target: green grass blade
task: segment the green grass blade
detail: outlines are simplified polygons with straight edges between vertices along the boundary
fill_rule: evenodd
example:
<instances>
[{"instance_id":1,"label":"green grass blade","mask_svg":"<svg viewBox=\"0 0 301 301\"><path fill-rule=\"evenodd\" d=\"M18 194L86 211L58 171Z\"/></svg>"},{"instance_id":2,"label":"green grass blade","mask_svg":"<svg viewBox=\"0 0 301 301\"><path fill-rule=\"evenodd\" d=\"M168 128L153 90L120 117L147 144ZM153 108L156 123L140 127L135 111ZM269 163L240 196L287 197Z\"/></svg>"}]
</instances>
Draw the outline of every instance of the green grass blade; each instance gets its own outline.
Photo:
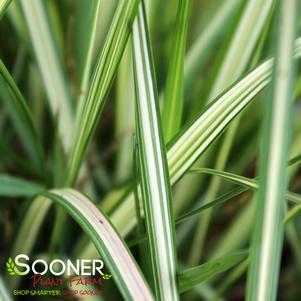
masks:
<instances>
[{"instance_id":1,"label":"green grass blade","mask_svg":"<svg viewBox=\"0 0 301 301\"><path fill-rule=\"evenodd\" d=\"M301 163L301 155L298 155L296 156L289 161L289 165L297 165Z\"/></svg>"},{"instance_id":2,"label":"green grass blade","mask_svg":"<svg viewBox=\"0 0 301 301\"><path fill-rule=\"evenodd\" d=\"M109 1L105 0L106 1L100 1L101 6L100 9L101 9L97 22L97 28L95 40L94 58L97 54L99 50L99 47L103 47L106 38L110 28L112 19L120 1L116 0ZM83 2L88 2L84 0Z\"/></svg>"},{"instance_id":3,"label":"green grass blade","mask_svg":"<svg viewBox=\"0 0 301 301\"><path fill-rule=\"evenodd\" d=\"M195 168L191 169L191 172L201 173L205 173L217 176L236 184L243 186L249 189L254 189L252 190L258 189L258 183L259 182L254 179L250 179L242 176L227 172L214 169L204 168Z\"/></svg>"},{"instance_id":4,"label":"green grass blade","mask_svg":"<svg viewBox=\"0 0 301 301\"><path fill-rule=\"evenodd\" d=\"M0 174L0 196L13 197L26 197L35 195L39 193L45 189L42 185L29 181L19 178L8 175Z\"/></svg>"},{"instance_id":5,"label":"green grass blade","mask_svg":"<svg viewBox=\"0 0 301 301\"><path fill-rule=\"evenodd\" d=\"M205 173L217 176L222 178L235 184L237 184L249 189L254 190L258 190L259 188L258 180L256 179L251 179L238 175L231 173L226 172L207 168L200 168L196 169L192 169L192 172L203 173ZM296 204L300 204L301 202L301 198L296 194L291 192L287 192L285 198L292 203Z\"/></svg>"},{"instance_id":6,"label":"green grass blade","mask_svg":"<svg viewBox=\"0 0 301 301\"><path fill-rule=\"evenodd\" d=\"M64 61L64 51L68 52L68 45L65 49L64 40L64 36L62 20L60 17L60 11L59 13L60 7L54 2L49 1L44 4L44 5L48 23L51 30L52 35L53 39L53 43L56 45L57 51L59 58L63 63Z\"/></svg>"},{"instance_id":7,"label":"green grass blade","mask_svg":"<svg viewBox=\"0 0 301 301\"><path fill-rule=\"evenodd\" d=\"M222 196L218 197L214 200L203 205L184 214L183 214L175 219L175 223L177 224L182 222L197 214L198 214L204 210L211 208L217 205L219 205L235 197L248 190L249 189L242 187L237 188L233 189L227 193L223 194Z\"/></svg>"},{"instance_id":8,"label":"green grass blade","mask_svg":"<svg viewBox=\"0 0 301 301\"><path fill-rule=\"evenodd\" d=\"M82 17L81 19L82 23L78 22L77 26L81 26L76 30L83 31L79 38L85 38L84 43L82 39L78 41L76 45L78 48L76 52L77 56L81 56L77 60L77 65L80 89L79 93L79 102L77 110L78 115L82 110L87 94L89 84L89 80L91 75L93 52L95 44L96 36L97 22L100 11L100 0L93 0L89 2L85 1L78 1L79 9L84 8L82 13L80 10L79 14L84 13L84 15L88 20L88 24L85 24L82 20L84 17L80 15ZM75 119L78 120L79 116Z\"/></svg>"},{"instance_id":9,"label":"green grass blade","mask_svg":"<svg viewBox=\"0 0 301 301\"><path fill-rule=\"evenodd\" d=\"M150 291L143 277L130 252L106 216L97 209L90 200L80 193L71 189L63 189L61 190L53 190L44 194L44 196L52 200L62 206L79 224L92 240L96 247L100 255L104 260L113 276L113 278L125 300L154 300Z\"/></svg>"},{"instance_id":10,"label":"green grass blade","mask_svg":"<svg viewBox=\"0 0 301 301\"><path fill-rule=\"evenodd\" d=\"M91 69L91 64L87 63L90 61L91 55L93 58L93 48L96 47L95 43L96 39L97 21L100 16L100 6L102 9L102 14L104 14L104 4L99 0L86 1L84 0L79 0L74 3L74 19L73 46L71 50L73 55L74 61L75 80L77 84L81 85L85 77L85 70ZM85 93L88 91L84 90L85 91L77 91L81 93Z\"/></svg>"},{"instance_id":11,"label":"green grass blade","mask_svg":"<svg viewBox=\"0 0 301 301\"><path fill-rule=\"evenodd\" d=\"M178 277L180 292L184 292L203 282L208 280L218 274L226 271L235 266L247 258L248 254L248 251L239 251L241 252L236 252L208 262L196 267L190 268L179 273Z\"/></svg>"},{"instance_id":12,"label":"green grass blade","mask_svg":"<svg viewBox=\"0 0 301 301\"><path fill-rule=\"evenodd\" d=\"M41 1L27 0L21 0L21 3L34 51L49 101L50 107L53 115L58 116L59 122L59 133L64 144L65 150L68 150L70 147L73 124L72 120L73 114L72 104L69 90L65 79L65 75L58 55L57 47L54 43L50 26L48 25L45 9Z\"/></svg>"},{"instance_id":13,"label":"green grass blade","mask_svg":"<svg viewBox=\"0 0 301 301\"><path fill-rule=\"evenodd\" d=\"M1 20L6 11L9 6L11 2L11 0L0 0L0 20Z\"/></svg>"},{"instance_id":14,"label":"green grass blade","mask_svg":"<svg viewBox=\"0 0 301 301\"><path fill-rule=\"evenodd\" d=\"M284 224L288 224L290 222L299 215L300 215L301 209L301 205L297 205L295 206L288 211L284 220Z\"/></svg>"},{"instance_id":15,"label":"green grass blade","mask_svg":"<svg viewBox=\"0 0 301 301\"><path fill-rule=\"evenodd\" d=\"M188 23L188 19L190 4L190 0L180 0L179 2L176 22L172 46L170 65L168 72L167 81L164 96L164 102L163 106L162 119L164 138L167 142L177 133L181 125L183 106L183 90L184 82L183 84L184 72L184 61Z\"/></svg>"},{"instance_id":16,"label":"green grass blade","mask_svg":"<svg viewBox=\"0 0 301 301\"><path fill-rule=\"evenodd\" d=\"M167 166L164 142L160 126L160 117L158 105L158 97L155 84L154 73L145 14L143 5L141 3L138 9L138 14L133 26L133 42L135 77L137 113L138 146L140 161L140 172L142 176L142 181L141 185L145 211L146 226L149 239L155 286L157 300L178 300L178 296L176 278L176 254L174 238L174 232L172 208L172 199Z\"/></svg>"},{"instance_id":17,"label":"green grass blade","mask_svg":"<svg viewBox=\"0 0 301 301\"><path fill-rule=\"evenodd\" d=\"M117 82L115 124L115 136L120 142L117 152L115 171L115 178L118 183L124 182L125 180L129 179L131 171L133 157L132 153L133 145L133 137L132 137L135 126L135 92L133 74L132 49L130 41L129 41L124 53L119 69L117 78Z\"/></svg>"},{"instance_id":18,"label":"green grass blade","mask_svg":"<svg viewBox=\"0 0 301 301\"><path fill-rule=\"evenodd\" d=\"M32 116L25 100L12 77L1 60L0 61L0 78L1 84L5 90L5 92L2 88L2 97L6 100L6 104L11 117L22 141L36 169L40 174L44 174L45 171L44 156L40 138L38 136L33 120ZM9 93L6 93L6 89L8 90Z\"/></svg>"},{"instance_id":19,"label":"green grass blade","mask_svg":"<svg viewBox=\"0 0 301 301\"><path fill-rule=\"evenodd\" d=\"M125 48L128 37L130 33L131 25L136 12L138 0L124 0L119 2L104 46L100 54L92 77L91 82L86 100L77 115L76 128L74 134L69 171L69 175L67 181L67 185L72 185L76 178L84 155L100 114L104 105L106 96L110 88L122 55Z\"/></svg>"},{"instance_id":20,"label":"green grass blade","mask_svg":"<svg viewBox=\"0 0 301 301\"><path fill-rule=\"evenodd\" d=\"M283 222L285 189L287 184L287 174L286 169L289 146L290 120L292 103L292 58L296 16L297 8L297 1L291 0L287 1L280 1L280 10L279 28L276 61L274 72L274 80L271 100L266 107L267 112L266 117L265 129L263 137L264 141L261 154L260 168L260 182L258 202L253 241L252 242L251 260L249 270L247 284L247 295L246 300L251 301L268 301L276 300L278 278L281 255L283 236Z\"/></svg>"}]
</instances>

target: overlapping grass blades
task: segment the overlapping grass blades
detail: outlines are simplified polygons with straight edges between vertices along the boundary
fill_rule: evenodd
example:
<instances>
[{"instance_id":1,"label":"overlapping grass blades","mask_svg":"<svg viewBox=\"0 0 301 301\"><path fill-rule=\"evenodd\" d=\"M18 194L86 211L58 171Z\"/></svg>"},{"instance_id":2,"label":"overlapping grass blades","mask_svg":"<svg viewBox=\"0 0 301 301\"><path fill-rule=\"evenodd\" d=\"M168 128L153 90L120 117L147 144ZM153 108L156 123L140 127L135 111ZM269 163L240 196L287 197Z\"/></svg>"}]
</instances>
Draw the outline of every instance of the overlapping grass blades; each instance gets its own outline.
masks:
<instances>
[{"instance_id":1,"label":"overlapping grass blades","mask_svg":"<svg viewBox=\"0 0 301 301\"><path fill-rule=\"evenodd\" d=\"M83 139L87 139L91 136L92 132L88 130L89 126L85 129L83 122L87 122L93 129L96 124L98 115L95 109L95 105L100 111L104 103L106 94L114 77L118 64L123 52L130 30L130 26L135 14L136 7L138 1L134 0L121 2L113 20L110 32L107 37L105 45L99 56L98 62L91 80L92 81L87 98L82 100L82 101L78 108L76 124L77 124L73 144L73 150L71 154L70 161L69 177L68 177L67 181L70 185L75 181L77 173L83 158L83 153L80 155L78 151L86 149L87 145L84 145L77 135L82 135ZM43 218L39 218L35 224L32 232L34 236L36 232L35 232L39 227L38 223L42 223ZM49 206L45 205L44 209L43 204L41 206L44 218ZM31 219L32 213L25 216L24 222L27 223ZM26 236L18 236L18 241L24 240ZM34 206L32 210L36 209L40 211L39 207ZM87 59L87 63L90 63L91 58ZM59 228L62 223L58 221ZM102 94L102 98L97 97ZM90 71L86 70L87 74ZM28 248L31 249L32 245ZM87 144L89 142L85 140ZM39 213L35 211L37 215Z\"/></svg>"},{"instance_id":2,"label":"overlapping grass blades","mask_svg":"<svg viewBox=\"0 0 301 301\"><path fill-rule=\"evenodd\" d=\"M168 152L168 161L170 168L170 175L173 183L179 180L189 168L206 149L218 136L235 117L252 101L253 97L263 89L269 83L270 68L273 61L267 61L219 97L211 104L190 124L185 127L181 134L176 137L175 141L170 148Z\"/></svg>"},{"instance_id":3,"label":"overlapping grass blades","mask_svg":"<svg viewBox=\"0 0 301 301\"><path fill-rule=\"evenodd\" d=\"M124 0L119 2L117 9L115 14L103 48L99 56L91 81L86 99L83 105L79 107L80 111L77 115L76 127L74 132L72 148L69 166L69 173L67 181L67 185L72 185L75 180L88 144L95 128L97 121L105 102L106 97L113 80L127 41L131 29L131 25L136 12L137 7L139 0Z\"/></svg>"},{"instance_id":4,"label":"overlapping grass blades","mask_svg":"<svg viewBox=\"0 0 301 301\"><path fill-rule=\"evenodd\" d=\"M196 160L227 126L253 99L270 81L270 77L274 59L270 59L259 66L242 79L236 83L213 102L198 116L189 124L175 137L168 148L167 155L171 185L175 184L189 169ZM134 198L131 191L127 197L123 199L119 206L113 211L111 217L112 221L122 235L127 235L136 224ZM298 38L295 43L295 57L299 58L301 54L301 38ZM90 256L95 253L91 246L87 246L83 253L86 256Z\"/></svg>"},{"instance_id":5,"label":"overlapping grass blades","mask_svg":"<svg viewBox=\"0 0 301 301\"><path fill-rule=\"evenodd\" d=\"M54 116L58 118L58 125L60 136L66 151L68 151L70 147L73 124L73 104L71 98L69 89L61 62L59 58L57 46L54 41L52 30L47 20L44 4L40 1L26 0L22 0L21 3L33 47L34 52L44 84L49 101L50 108Z\"/></svg>"},{"instance_id":6,"label":"overlapping grass blades","mask_svg":"<svg viewBox=\"0 0 301 301\"><path fill-rule=\"evenodd\" d=\"M260 181L255 224L248 277L246 300L251 301L268 301L276 300L278 279L280 265L283 235L283 226L284 206L283 201L287 183L287 174L286 169L290 140L290 121L292 110L293 60L292 58L297 6L297 1L290 0L288 1L280 1L279 12L279 26L277 46L276 61L273 76L272 95L266 107L266 117L261 154L260 169Z\"/></svg>"},{"instance_id":7,"label":"overlapping grass blades","mask_svg":"<svg viewBox=\"0 0 301 301\"><path fill-rule=\"evenodd\" d=\"M208 98L209 102L219 95L224 89L235 81L246 69L247 65L250 60L253 51L262 31L264 25L271 9L272 0L252 0L247 2L234 33L231 42L219 69ZM201 216L197 226L189 259L190 264L197 264L202 255L202 251L204 244L211 217L211 210L208 210L205 214ZM233 141L240 122L239 118L233 122L233 123L227 131L224 138L215 162L215 169L224 169L228 159ZM209 185L204 198L205 203L214 198L217 194L220 182L218 178L213 178ZM201 159L200 165L204 164Z\"/></svg>"},{"instance_id":8,"label":"overlapping grass blades","mask_svg":"<svg viewBox=\"0 0 301 301\"><path fill-rule=\"evenodd\" d=\"M161 130L158 99L154 77L153 65L145 14L144 10L144 6L140 4L137 17L133 25L133 38L134 68L136 92L136 127L138 139L139 165L141 177L141 186L143 198L145 216L145 220L151 256L153 280L155 285L156 297L157 300L179 300L177 289L176 276L176 257L172 208L172 198L166 158L165 147Z\"/></svg>"}]
</instances>

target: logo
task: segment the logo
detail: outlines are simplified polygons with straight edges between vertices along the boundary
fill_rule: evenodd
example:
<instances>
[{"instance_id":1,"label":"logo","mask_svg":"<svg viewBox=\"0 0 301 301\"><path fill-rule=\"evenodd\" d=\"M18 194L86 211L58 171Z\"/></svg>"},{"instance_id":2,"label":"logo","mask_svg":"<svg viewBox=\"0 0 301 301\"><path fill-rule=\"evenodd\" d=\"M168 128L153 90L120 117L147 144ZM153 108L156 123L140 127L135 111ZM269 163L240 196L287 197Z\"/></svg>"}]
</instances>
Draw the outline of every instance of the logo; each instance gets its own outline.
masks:
<instances>
[{"instance_id":1,"label":"logo","mask_svg":"<svg viewBox=\"0 0 301 301\"><path fill-rule=\"evenodd\" d=\"M75 286L86 287L93 285L100 287L103 285L104 280L110 280L112 275L104 272L104 262L100 259L88 259L64 260L56 258L48 262L45 260L40 258L32 261L28 255L24 254L19 254L13 260L10 256L6 263L6 268L9 275L14 276L21 276L30 275L33 290L14 290L14 295L44 295L48 293L59 295L101 295L103 291L99 290L77 290ZM55 288L55 291L48 289L50 288Z\"/></svg>"}]
</instances>

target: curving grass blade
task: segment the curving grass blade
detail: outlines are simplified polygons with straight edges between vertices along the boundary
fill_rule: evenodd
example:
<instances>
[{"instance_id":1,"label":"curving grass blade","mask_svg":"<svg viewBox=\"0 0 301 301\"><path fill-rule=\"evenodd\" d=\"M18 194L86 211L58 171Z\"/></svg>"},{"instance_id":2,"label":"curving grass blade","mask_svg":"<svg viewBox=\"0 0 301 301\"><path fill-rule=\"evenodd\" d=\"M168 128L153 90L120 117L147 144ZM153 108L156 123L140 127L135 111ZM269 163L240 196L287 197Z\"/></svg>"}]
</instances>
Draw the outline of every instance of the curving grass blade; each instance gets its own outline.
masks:
<instances>
[{"instance_id":1,"label":"curving grass blade","mask_svg":"<svg viewBox=\"0 0 301 301\"><path fill-rule=\"evenodd\" d=\"M254 190L258 190L259 188L258 179L250 179L242 176L227 172L206 168L196 168L198 169L193 169L190 171L200 173L205 173L217 176L235 184L237 184L249 189ZM291 192L287 192L285 198L292 203L296 204L300 204L301 202L301 197L300 197L296 194Z\"/></svg>"},{"instance_id":2,"label":"curving grass blade","mask_svg":"<svg viewBox=\"0 0 301 301\"><path fill-rule=\"evenodd\" d=\"M135 77L136 95L136 111L138 139L139 162L140 172L142 176L142 181L141 185L144 205L146 225L149 241L154 283L155 283L156 296L157 300L178 300L176 280L176 262L172 208L172 201L165 150L163 139L160 126L160 116L158 106L158 97L155 84L153 67L145 14L143 5L141 3L138 9L138 15L134 23L133 28L134 72Z\"/></svg>"},{"instance_id":3,"label":"curving grass blade","mask_svg":"<svg viewBox=\"0 0 301 301\"><path fill-rule=\"evenodd\" d=\"M211 208L217 205L219 205L239 195L248 190L248 188L240 187L233 189L226 193L218 197L212 201L205 204L186 213L181 215L175 219L175 223L177 224L182 222L197 214L198 214L204 210Z\"/></svg>"},{"instance_id":4,"label":"curving grass blade","mask_svg":"<svg viewBox=\"0 0 301 301\"><path fill-rule=\"evenodd\" d=\"M301 163L301 155L298 155L296 156L289 161L289 165L297 165Z\"/></svg>"},{"instance_id":5,"label":"curving grass blade","mask_svg":"<svg viewBox=\"0 0 301 301\"><path fill-rule=\"evenodd\" d=\"M292 107L292 80L293 62L292 58L297 6L297 1L293 0L280 1L280 13L278 39L275 69L273 74L274 78L272 92L272 96L266 107L266 117L261 154L260 169L260 180L259 191L254 232L251 248L250 263L247 282L247 289L246 300L251 301L271 301L276 300L278 279L280 264L283 239L283 227L284 203L283 201L287 184L287 173L286 168L288 156L290 131L290 122Z\"/></svg>"},{"instance_id":6,"label":"curving grass blade","mask_svg":"<svg viewBox=\"0 0 301 301\"><path fill-rule=\"evenodd\" d=\"M180 292L184 292L203 282L208 280L218 274L226 271L240 263L248 257L248 251L239 251L241 252L236 252L226 255L222 257L205 263L199 266L193 267L183 271L178 274L178 277Z\"/></svg>"},{"instance_id":7,"label":"curving grass blade","mask_svg":"<svg viewBox=\"0 0 301 301\"><path fill-rule=\"evenodd\" d=\"M11 197L24 197L33 196L41 192L45 189L42 185L29 181L19 178L8 175L6 175L0 174L0 196Z\"/></svg>"},{"instance_id":8,"label":"curving grass blade","mask_svg":"<svg viewBox=\"0 0 301 301\"><path fill-rule=\"evenodd\" d=\"M91 81L87 97L83 105L79 107L80 111L77 115L76 127L74 132L73 141L69 166L69 173L67 181L68 186L72 185L76 178L85 152L92 135L98 119L104 105L106 96L110 88L126 44L131 29L131 25L134 18L139 0L123 0L119 2L104 46L99 56Z\"/></svg>"},{"instance_id":9,"label":"curving grass blade","mask_svg":"<svg viewBox=\"0 0 301 301\"><path fill-rule=\"evenodd\" d=\"M228 124L250 103L254 96L262 90L268 84L272 61L267 61L219 97L213 102L191 123L185 127L181 133L177 136L168 152L168 161L170 169L170 175L173 183L177 182L189 168L208 147L225 129Z\"/></svg>"},{"instance_id":10,"label":"curving grass blade","mask_svg":"<svg viewBox=\"0 0 301 301\"><path fill-rule=\"evenodd\" d=\"M72 189L63 189L59 190L52 190L42 195L61 205L79 224L86 233L92 240L96 247L100 255L104 260L113 276L113 278L125 300L154 300L150 291L133 257L123 241L106 216L97 209L90 200L80 193Z\"/></svg>"},{"instance_id":11,"label":"curving grass blade","mask_svg":"<svg viewBox=\"0 0 301 301\"><path fill-rule=\"evenodd\" d=\"M289 223L298 216L300 215L301 209L301 204L299 205L297 205L290 209L287 213L285 217L284 222L285 225ZM301 199L301 196L300 197Z\"/></svg>"}]
</instances>

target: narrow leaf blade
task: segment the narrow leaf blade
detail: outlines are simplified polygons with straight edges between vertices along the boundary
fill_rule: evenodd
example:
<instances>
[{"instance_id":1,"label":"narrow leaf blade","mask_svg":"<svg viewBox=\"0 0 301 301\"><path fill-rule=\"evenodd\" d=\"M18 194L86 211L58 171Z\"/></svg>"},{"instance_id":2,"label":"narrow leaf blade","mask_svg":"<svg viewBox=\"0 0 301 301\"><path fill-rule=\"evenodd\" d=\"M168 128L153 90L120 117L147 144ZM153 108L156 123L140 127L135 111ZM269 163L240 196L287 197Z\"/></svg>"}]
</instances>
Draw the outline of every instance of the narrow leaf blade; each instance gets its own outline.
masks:
<instances>
[{"instance_id":1,"label":"narrow leaf blade","mask_svg":"<svg viewBox=\"0 0 301 301\"><path fill-rule=\"evenodd\" d=\"M260 182L255 224L251 252L247 283L247 293L246 300L251 301L257 301L276 300L278 279L280 264L283 239L283 225L284 205L283 201L287 184L287 173L286 168L288 159L290 124L290 119L292 108L292 95L291 90L293 65L292 58L297 6L297 1L290 0L288 1L280 1L279 12L280 12L276 62L274 72L274 79L272 92L272 96L266 108L266 120L261 153L260 170Z\"/></svg>"},{"instance_id":2,"label":"narrow leaf blade","mask_svg":"<svg viewBox=\"0 0 301 301\"><path fill-rule=\"evenodd\" d=\"M226 271L235 266L247 258L248 254L248 251L239 251L241 252L236 252L208 262L196 267L190 268L179 273L178 277L180 292L184 292L203 282L208 280L218 274Z\"/></svg>"},{"instance_id":3,"label":"narrow leaf blade","mask_svg":"<svg viewBox=\"0 0 301 301\"><path fill-rule=\"evenodd\" d=\"M164 137L167 142L178 132L181 124L183 105L183 91L184 85L183 81L184 75L184 63L186 39L188 24L188 17L190 5L190 0L180 0L179 2L176 22L173 40L173 46L172 48L170 66L168 72L164 98L162 118Z\"/></svg>"},{"instance_id":4,"label":"narrow leaf blade","mask_svg":"<svg viewBox=\"0 0 301 301\"><path fill-rule=\"evenodd\" d=\"M19 178L11 176L8 175L0 174L0 196L11 197L26 197L33 196L37 194L43 192L44 188L42 185L29 181Z\"/></svg>"},{"instance_id":5,"label":"narrow leaf blade","mask_svg":"<svg viewBox=\"0 0 301 301\"><path fill-rule=\"evenodd\" d=\"M176 280L176 261L174 235L172 211L172 203L170 186L167 166L165 148L161 129L158 105L158 98L154 78L154 74L145 14L143 5L141 3L138 9L138 15L133 26L133 41L136 91L136 110L138 138L138 148L140 159L140 172L142 176L142 181L141 185L145 211L146 226L149 239L151 259L152 263L157 300L178 300L178 296Z\"/></svg>"}]
</instances>

